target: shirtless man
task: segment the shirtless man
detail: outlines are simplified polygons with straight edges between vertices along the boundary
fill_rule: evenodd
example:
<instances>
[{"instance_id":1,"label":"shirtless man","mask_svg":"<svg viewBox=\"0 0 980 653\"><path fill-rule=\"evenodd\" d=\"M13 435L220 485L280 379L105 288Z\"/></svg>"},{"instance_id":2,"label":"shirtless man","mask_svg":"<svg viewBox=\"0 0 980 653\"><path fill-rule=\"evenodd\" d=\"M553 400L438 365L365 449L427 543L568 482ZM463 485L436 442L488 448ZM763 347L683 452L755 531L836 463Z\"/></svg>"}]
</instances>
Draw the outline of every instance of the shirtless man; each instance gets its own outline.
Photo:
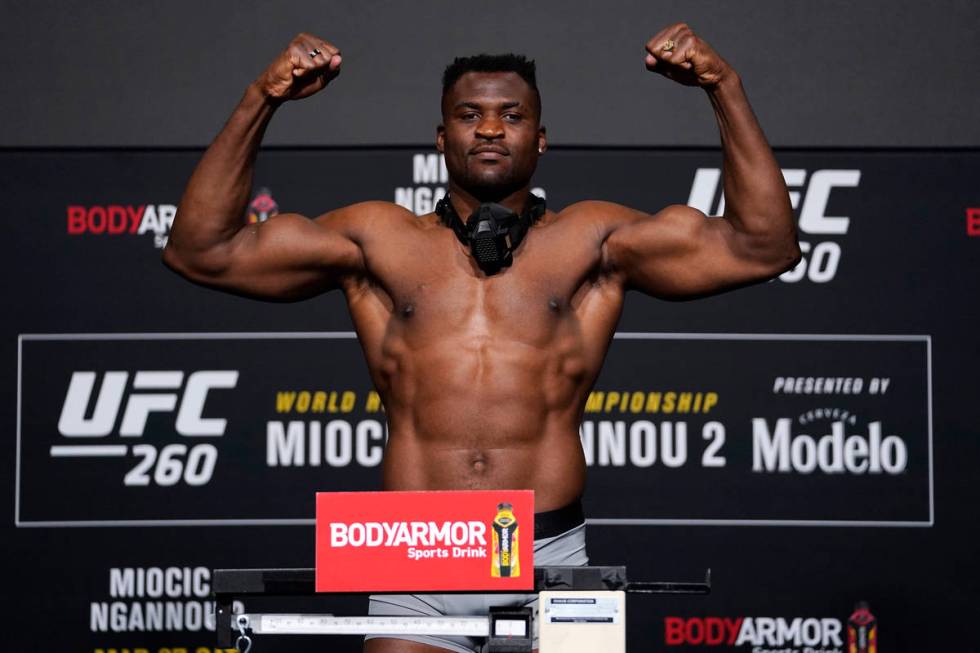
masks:
<instances>
[{"instance_id":1,"label":"shirtless man","mask_svg":"<svg viewBox=\"0 0 980 653\"><path fill-rule=\"evenodd\" d=\"M164 255L165 264L193 282L229 292L274 301L301 300L336 288L343 291L374 383L386 407L390 433L383 467L384 487L391 490L534 489L536 506L535 561L540 564L585 564L584 532L579 501L587 471L578 432L586 398L599 372L629 289L669 299L692 298L770 279L795 265L800 257L787 189L779 168L745 97L738 74L685 24L664 28L646 44L646 67L681 84L703 88L717 115L724 155L725 217L712 219L687 206L673 205L652 215L612 203L586 200L557 211L541 211L529 196L530 180L547 143L532 63L514 55L464 58L447 68L436 144L449 172L449 210L420 217L395 204L378 201L337 208L314 219L283 213L263 223L242 225L257 151L272 114L285 102L319 93L340 71L341 51L314 35L302 34L255 80L195 170L182 199ZM498 217L508 210L534 222L514 249L510 266L482 266L466 243L468 218L485 202ZM464 596L373 597L371 612L381 614L486 612L486 604L463 605ZM476 642L415 637L368 639L366 652L472 651ZM452 229L453 208L461 221Z\"/></svg>"}]
</instances>

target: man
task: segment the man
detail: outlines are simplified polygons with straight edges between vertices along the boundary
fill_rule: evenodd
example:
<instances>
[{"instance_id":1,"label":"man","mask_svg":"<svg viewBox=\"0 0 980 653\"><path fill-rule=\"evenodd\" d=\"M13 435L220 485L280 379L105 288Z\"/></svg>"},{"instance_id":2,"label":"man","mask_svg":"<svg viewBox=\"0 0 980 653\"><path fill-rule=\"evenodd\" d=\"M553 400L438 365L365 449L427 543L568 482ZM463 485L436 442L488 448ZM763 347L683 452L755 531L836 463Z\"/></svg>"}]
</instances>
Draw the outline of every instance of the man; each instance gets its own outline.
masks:
<instances>
[{"instance_id":1,"label":"man","mask_svg":"<svg viewBox=\"0 0 980 653\"><path fill-rule=\"evenodd\" d=\"M669 299L697 297L772 278L795 265L800 255L787 191L781 173L732 68L683 23L664 29L647 43L646 68L682 84L704 88L717 115L724 154L725 217L712 219L687 206L670 206L652 215L607 202L584 201L554 213L529 196L530 178L547 146L532 63L514 55L460 59L446 70L437 145L449 171L449 195L438 213L418 217L393 203L369 202L333 210L313 220L285 213L260 224L242 225L255 158L265 128L278 106L319 92L340 72L340 50L315 36L301 33L252 85L197 167L183 196L164 255L165 263L195 283L267 300L300 300L335 288L343 291L375 385L386 407L390 433L383 469L386 490L428 490L493 488L535 490L537 564L586 564L580 503L586 468L577 430L586 398L598 374L629 288ZM483 597L383 596L372 598L372 614L486 613ZM469 651L477 644L464 639L368 639L365 650L395 652Z\"/></svg>"}]
</instances>

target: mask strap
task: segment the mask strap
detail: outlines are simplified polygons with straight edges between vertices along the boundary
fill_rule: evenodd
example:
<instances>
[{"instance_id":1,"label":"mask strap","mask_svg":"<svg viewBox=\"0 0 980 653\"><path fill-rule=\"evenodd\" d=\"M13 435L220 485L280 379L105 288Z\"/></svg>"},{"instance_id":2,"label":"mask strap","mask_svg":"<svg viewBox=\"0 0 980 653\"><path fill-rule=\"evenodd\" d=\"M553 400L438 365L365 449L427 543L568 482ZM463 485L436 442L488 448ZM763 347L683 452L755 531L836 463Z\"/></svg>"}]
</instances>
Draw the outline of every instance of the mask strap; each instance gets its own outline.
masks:
<instances>
[{"instance_id":1,"label":"mask strap","mask_svg":"<svg viewBox=\"0 0 980 653\"><path fill-rule=\"evenodd\" d=\"M530 192L524 209L518 217L518 221L511 230L511 250L516 249L532 225L538 221L546 212L546 200ZM448 194L437 202L435 211L444 225L452 229L460 243L468 247L470 243L469 234L465 225L456 211L450 200L450 195Z\"/></svg>"},{"instance_id":2,"label":"mask strap","mask_svg":"<svg viewBox=\"0 0 980 653\"><path fill-rule=\"evenodd\" d=\"M531 227L535 223L543 216L546 210L546 203L544 199L530 192L528 199L516 225L510 230L511 251L516 250Z\"/></svg>"},{"instance_id":3,"label":"mask strap","mask_svg":"<svg viewBox=\"0 0 980 653\"><path fill-rule=\"evenodd\" d=\"M437 202L435 211L444 225L452 229L460 243L468 247L469 245L469 236L465 226L456 211L451 202L448 194Z\"/></svg>"}]
</instances>

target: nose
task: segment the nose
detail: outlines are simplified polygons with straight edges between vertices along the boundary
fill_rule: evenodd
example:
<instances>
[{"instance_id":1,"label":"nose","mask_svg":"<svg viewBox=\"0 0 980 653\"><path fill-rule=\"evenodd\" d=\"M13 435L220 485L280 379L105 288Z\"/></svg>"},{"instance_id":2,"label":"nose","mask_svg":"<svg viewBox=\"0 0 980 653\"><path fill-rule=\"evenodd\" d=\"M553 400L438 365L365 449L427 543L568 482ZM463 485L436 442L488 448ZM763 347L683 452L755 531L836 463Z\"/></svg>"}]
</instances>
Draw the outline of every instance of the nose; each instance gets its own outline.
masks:
<instances>
[{"instance_id":1,"label":"nose","mask_svg":"<svg viewBox=\"0 0 980 653\"><path fill-rule=\"evenodd\" d=\"M500 138L504 135L503 126L501 120L494 116L485 116L480 121L477 127L476 132L477 136L487 139L493 139Z\"/></svg>"}]
</instances>

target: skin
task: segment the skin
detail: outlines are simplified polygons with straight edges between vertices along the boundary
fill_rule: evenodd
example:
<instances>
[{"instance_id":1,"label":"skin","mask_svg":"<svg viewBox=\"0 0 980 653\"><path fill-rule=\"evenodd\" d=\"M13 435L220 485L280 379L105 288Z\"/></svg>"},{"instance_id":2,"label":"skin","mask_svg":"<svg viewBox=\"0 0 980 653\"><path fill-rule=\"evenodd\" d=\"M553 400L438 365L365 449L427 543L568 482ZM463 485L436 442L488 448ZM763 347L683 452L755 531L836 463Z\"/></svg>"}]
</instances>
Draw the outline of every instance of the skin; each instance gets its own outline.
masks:
<instances>
[{"instance_id":1,"label":"skin","mask_svg":"<svg viewBox=\"0 0 980 653\"><path fill-rule=\"evenodd\" d=\"M732 68L683 23L664 29L647 43L646 68L679 83L704 89L716 113L724 155L725 216L713 219L688 206L669 206L653 215L608 202L584 201L545 215L520 244L511 267L488 278L434 213L419 217L392 203L368 202L333 210L313 219L285 213L263 223L243 226L241 220L250 192L254 160L266 125L279 105L320 92L341 70L339 49L315 36L301 33L252 85L197 167L184 193L164 255L165 263L190 281L221 290L272 301L295 301L338 288L343 292L373 379L386 407L390 433L383 469L386 490L426 490L495 488L534 489L537 511L559 508L583 494L586 467L577 432L586 398L600 370L629 289L672 300L694 298L769 279L795 266L800 256L787 190L776 162ZM520 212L538 159L548 148L534 91L515 73L466 73L445 96L435 145L445 156L453 205L464 220L482 201L494 201ZM366 643L366 652L434 652L440 649L397 639L374 639Z\"/></svg>"}]
</instances>

